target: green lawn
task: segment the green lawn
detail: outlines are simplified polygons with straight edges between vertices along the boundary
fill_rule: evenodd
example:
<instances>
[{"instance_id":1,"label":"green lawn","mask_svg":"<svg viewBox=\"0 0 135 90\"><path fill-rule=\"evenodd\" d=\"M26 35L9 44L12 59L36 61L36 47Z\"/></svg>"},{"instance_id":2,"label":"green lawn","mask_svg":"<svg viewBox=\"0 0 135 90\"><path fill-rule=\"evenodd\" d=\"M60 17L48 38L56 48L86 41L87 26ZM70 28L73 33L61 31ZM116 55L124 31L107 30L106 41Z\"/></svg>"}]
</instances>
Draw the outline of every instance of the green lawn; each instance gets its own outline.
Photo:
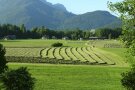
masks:
<instances>
[{"instance_id":1,"label":"green lawn","mask_svg":"<svg viewBox=\"0 0 135 90\"><path fill-rule=\"evenodd\" d=\"M97 66L73 65L56 65L38 64L19 64L11 63L10 62L9 67L13 69L23 66L28 67L29 71L33 74L31 75L37 79L36 83L35 88L34 90L124 90L124 88L122 87L120 82L121 76L120 74L128 70L128 67L119 67L101 66Z\"/></svg>"}]
</instances>

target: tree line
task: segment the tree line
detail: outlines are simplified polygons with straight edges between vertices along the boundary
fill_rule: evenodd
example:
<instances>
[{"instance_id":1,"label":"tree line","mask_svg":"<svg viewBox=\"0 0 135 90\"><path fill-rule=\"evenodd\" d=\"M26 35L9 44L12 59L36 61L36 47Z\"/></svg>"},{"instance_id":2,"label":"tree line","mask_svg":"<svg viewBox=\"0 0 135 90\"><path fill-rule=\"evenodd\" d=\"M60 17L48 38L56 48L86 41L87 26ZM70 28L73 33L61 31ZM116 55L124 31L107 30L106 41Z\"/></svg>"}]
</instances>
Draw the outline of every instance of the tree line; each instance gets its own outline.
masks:
<instances>
[{"instance_id":1,"label":"tree line","mask_svg":"<svg viewBox=\"0 0 135 90\"><path fill-rule=\"evenodd\" d=\"M3 38L8 35L16 35L16 38L19 39L38 39L42 37L44 37L50 39L62 39L63 37L67 37L72 40L76 40L81 38L85 39L89 39L89 37L103 37L107 38L109 37L114 38L114 39L119 37L121 35L122 31L122 29L120 28L113 28L115 29L107 28L102 28L94 30L95 31L89 30L80 30L79 28L67 30L51 30L43 26L41 27L36 27L29 30L27 30L24 24L23 24L19 26L14 25L10 24L2 24L4 25L0 25L0 38Z\"/></svg>"}]
</instances>

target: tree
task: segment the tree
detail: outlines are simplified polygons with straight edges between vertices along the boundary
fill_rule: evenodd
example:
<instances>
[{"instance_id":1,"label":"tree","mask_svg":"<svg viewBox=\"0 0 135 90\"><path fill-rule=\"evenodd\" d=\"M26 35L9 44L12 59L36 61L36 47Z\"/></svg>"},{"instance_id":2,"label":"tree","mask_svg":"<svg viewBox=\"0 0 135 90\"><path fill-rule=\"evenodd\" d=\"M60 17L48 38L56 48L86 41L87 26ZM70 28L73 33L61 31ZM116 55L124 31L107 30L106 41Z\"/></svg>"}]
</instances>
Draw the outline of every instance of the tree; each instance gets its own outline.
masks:
<instances>
[{"instance_id":1,"label":"tree","mask_svg":"<svg viewBox=\"0 0 135 90\"><path fill-rule=\"evenodd\" d=\"M135 44L135 1L133 0L125 0L121 2L118 2L114 4L111 2L108 3L108 5L110 9L111 10L117 13L119 13L120 17L121 17L122 23L123 35L121 37L121 41L124 43L125 47L129 48L128 50L129 54L132 54L130 55L135 56L135 50L134 52Z\"/></svg>"},{"instance_id":2,"label":"tree","mask_svg":"<svg viewBox=\"0 0 135 90\"><path fill-rule=\"evenodd\" d=\"M126 47L130 47L130 45L134 44L132 43L135 39L135 1L133 0L125 0L121 2L118 2L114 4L111 2L108 3L108 5L111 11L112 10L114 12L115 12L120 16L122 21L123 35L121 38L121 39L123 42L125 46Z\"/></svg>"},{"instance_id":3,"label":"tree","mask_svg":"<svg viewBox=\"0 0 135 90\"><path fill-rule=\"evenodd\" d=\"M122 22L123 36L122 34L121 39L126 47L130 49L129 50L130 55L135 56L135 1L133 0L125 0L121 2L118 2L114 4L111 2L108 3L108 5L110 9L111 10L115 12L119 13L119 14L121 18ZM124 73L122 73L122 77L123 77L121 80L122 85L129 90L135 90L135 67L134 65L131 69L131 71Z\"/></svg>"},{"instance_id":4,"label":"tree","mask_svg":"<svg viewBox=\"0 0 135 90\"><path fill-rule=\"evenodd\" d=\"M6 72L4 71L8 69L6 68L8 68L6 64L7 64L7 62L5 56L6 51L2 44L0 44L0 74L3 74L1 73Z\"/></svg>"},{"instance_id":5,"label":"tree","mask_svg":"<svg viewBox=\"0 0 135 90\"><path fill-rule=\"evenodd\" d=\"M24 24L23 23L20 27L20 29L22 32L23 33L27 32L26 31L26 28Z\"/></svg>"},{"instance_id":6,"label":"tree","mask_svg":"<svg viewBox=\"0 0 135 90\"><path fill-rule=\"evenodd\" d=\"M105 37L109 39L112 38L114 39L119 37L122 33L120 32L122 32L121 28L113 28L115 29L107 28L100 28L95 31L96 36L101 37Z\"/></svg>"},{"instance_id":7,"label":"tree","mask_svg":"<svg viewBox=\"0 0 135 90\"><path fill-rule=\"evenodd\" d=\"M33 90L34 86L34 83L35 79L31 77L31 75L28 71L26 67L22 67L16 70L9 70L2 74L2 76L1 80L3 85L6 90Z\"/></svg>"}]
</instances>

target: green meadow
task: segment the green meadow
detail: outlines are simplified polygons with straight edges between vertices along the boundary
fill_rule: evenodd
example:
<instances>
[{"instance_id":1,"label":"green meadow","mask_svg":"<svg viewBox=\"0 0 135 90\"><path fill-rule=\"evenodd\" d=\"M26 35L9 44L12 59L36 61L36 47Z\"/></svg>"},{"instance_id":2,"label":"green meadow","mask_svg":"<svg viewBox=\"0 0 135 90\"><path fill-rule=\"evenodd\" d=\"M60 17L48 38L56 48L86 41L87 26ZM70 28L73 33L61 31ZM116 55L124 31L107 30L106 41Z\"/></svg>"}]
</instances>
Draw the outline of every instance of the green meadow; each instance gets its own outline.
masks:
<instances>
[{"instance_id":1,"label":"green meadow","mask_svg":"<svg viewBox=\"0 0 135 90\"><path fill-rule=\"evenodd\" d=\"M120 67L102 66L97 66L79 65L57 65L39 64L23 64L13 63L9 63L9 67L14 69L22 66L24 67L28 67L29 71L33 74L31 75L36 78L36 82L35 89L33 90L124 90L124 89L121 85L120 81L121 77L121 73L127 71L128 69L128 67Z\"/></svg>"},{"instance_id":2,"label":"green meadow","mask_svg":"<svg viewBox=\"0 0 135 90\"><path fill-rule=\"evenodd\" d=\"M58 63L54 64L42 63L22 63L18 62L16 63L12 62L8 63L8 66L13 69L15 69L19 67L28 67L29 71L31 72L32 76L36 78L35 90L124 90L124 89L121 84L120 79L121 81L121 73L129 70L130 65L125 57L126 55L126 49L122 47L118 48L114 46L117 45L121 45L120 41L114 40L100 40L92 41L94 40L88 41L90 40L84 41L86 40L82 41L76 40L78 41L64 40L33 40L29 39L31 40L14 40L0 41L0 43L4 45L6 47L7 51L7 56L27 56L32 57L30 56L40 57L39 53L42 49L44 51L42 56L52 59L50 55L59 56L53 58L59 60L61 54L64 55L64 52L68 56L72 59L71 61L78 59L81 61L84 58L88 60L87 55L91 56L93 60L98 60L99 63L99 59L103 60L108 63L106 64L71 64L63 63L65 64ZM62 42L64 46L60 49L51 47L51 44L57 42ZM116 63L114 64L107 64L111 62L109 61ZM47 53L48 48L52 48ZM108 45L107 48L104 46L109 44L109 49ZM64 57L62 60L66 61L65 57L63 56ZM72 51L70 51L70 48L72 48ZM88 49L88 51L85 50ZM49 55L47 56L44 55Z\"/></svg>"}]
</instances>

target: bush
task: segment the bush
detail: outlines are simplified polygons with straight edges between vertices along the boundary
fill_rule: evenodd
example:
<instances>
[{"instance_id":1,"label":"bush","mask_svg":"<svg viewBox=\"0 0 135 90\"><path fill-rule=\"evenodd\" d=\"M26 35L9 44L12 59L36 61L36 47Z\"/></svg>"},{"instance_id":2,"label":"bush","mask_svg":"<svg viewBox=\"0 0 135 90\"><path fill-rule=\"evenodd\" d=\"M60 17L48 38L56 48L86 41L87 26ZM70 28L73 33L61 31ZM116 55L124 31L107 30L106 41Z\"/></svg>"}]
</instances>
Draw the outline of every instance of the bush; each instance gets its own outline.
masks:
<instances>
[{"instance_id":1,"label":"bush","mask_svg":"<svg viewBox=\"0 0 135 90\"><path fill-rule=\"evenodd\" d=\"M13 70L7 71L4 73L2 75L1 81L3 85L6 90L33 90L34 84L35 79L31 77L31 75L28 71L26 67L22 67L16 70Z\"/></svg>"},{"instance_id":2,"label":"bush","mask_svg":"<svg viewBox=\"0 0 135 90\"><path fill-rule=\"evenodd\" d=\"M6 51L2 44L0 44L0 74L4 72L7 68L6 63L7 65L7 62L5 56Z\"/></svg>"},{"instance_id":3,"label":"bush","mask_svg":"<svg viewBox=\"0 0 135 90\"><path fill-rule=\"evenodd\" d=\"M129 72L123 73L122 72L122 77L121 82L123 86L129 90L135 90L135 65L133 65L133 66Z\"/></svg>"},{"instance_id":4,"label":"bush","mask_svg":"<svg viewBox=\"0 0 135 90\"><path fill-rule=\"evenodd\" d=\"M58 43L54 43L50 46L55 47L60 47L64 45L62 43L56 42Z\"/></svg>"}]
</instances>

